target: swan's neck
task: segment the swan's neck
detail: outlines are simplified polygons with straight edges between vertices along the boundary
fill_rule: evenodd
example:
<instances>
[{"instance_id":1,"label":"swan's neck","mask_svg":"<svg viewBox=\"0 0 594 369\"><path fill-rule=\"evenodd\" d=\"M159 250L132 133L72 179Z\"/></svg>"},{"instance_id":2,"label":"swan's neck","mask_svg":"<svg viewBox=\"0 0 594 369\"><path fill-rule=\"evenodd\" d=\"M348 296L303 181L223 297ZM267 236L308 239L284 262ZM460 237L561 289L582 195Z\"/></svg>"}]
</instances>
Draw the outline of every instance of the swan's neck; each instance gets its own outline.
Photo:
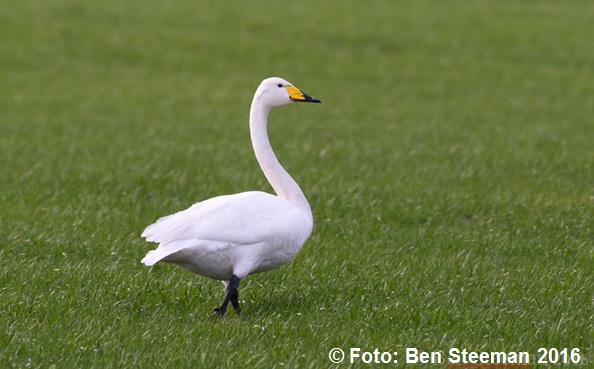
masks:
<instances>
[{"instance_id":1,"label":"swan's neck","mask_svg":"<svg viewBox=\"0 0 594 369\"><path fill-rule=\"evenodd\" d=\"M256 158L265 176L278 196L290 202L307 213L311 218L311 209L307 200L299 186L295 181L282 166L276 157L270 144L267 132L267 120L270 108L259 104L256 98L252 103L250 114L250 130L252 143Z\"/></svg>"}]
</instances>

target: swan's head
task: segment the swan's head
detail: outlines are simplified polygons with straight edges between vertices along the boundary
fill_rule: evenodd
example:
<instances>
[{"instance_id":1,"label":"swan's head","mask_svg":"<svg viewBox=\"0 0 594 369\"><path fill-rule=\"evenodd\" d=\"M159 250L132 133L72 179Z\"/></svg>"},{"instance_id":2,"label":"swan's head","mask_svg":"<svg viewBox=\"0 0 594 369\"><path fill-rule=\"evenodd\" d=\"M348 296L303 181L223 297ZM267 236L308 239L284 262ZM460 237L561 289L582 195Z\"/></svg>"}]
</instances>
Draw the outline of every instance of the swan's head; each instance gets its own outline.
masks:
<instances>
[{"instance_id":1,"label":"swan's head","mask_svg":"<svg viewBox=\"0 0 594 369\"><path fill-rule=\"evenodd\" d=\"M281 78L275 77L264 79L255 93L254 100L270 107L282 106L294 102L305 102L322 103L319 99L315 98L304 93L287 81Z\"/></svg>"}]
</instances>

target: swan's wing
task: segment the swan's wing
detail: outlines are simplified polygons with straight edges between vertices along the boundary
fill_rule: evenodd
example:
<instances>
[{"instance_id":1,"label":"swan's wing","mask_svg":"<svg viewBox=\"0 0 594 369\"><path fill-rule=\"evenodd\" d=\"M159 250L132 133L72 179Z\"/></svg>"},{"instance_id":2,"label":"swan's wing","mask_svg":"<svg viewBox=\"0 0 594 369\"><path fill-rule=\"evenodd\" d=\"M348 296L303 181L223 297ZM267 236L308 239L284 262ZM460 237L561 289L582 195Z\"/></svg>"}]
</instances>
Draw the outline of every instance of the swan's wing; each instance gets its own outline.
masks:
<instances>
[{"instance_id":1,"label":"swan's wing","mask_svg":"<svg viewBox=\"0 0 594 369\"><path fill-rule=\"evenodd\" d=\"M161 245L186 240L205 240L238 245L258 243L267 240L273 241L291 234L291 228L296 226L292 221L300 210L286 200L273 195L262 192L253 191L231 195L215 197L195 204L186 210L161 218L155 223L147 227L142 234L148 241L160 243Z\"/></svg>"}]
</instances>

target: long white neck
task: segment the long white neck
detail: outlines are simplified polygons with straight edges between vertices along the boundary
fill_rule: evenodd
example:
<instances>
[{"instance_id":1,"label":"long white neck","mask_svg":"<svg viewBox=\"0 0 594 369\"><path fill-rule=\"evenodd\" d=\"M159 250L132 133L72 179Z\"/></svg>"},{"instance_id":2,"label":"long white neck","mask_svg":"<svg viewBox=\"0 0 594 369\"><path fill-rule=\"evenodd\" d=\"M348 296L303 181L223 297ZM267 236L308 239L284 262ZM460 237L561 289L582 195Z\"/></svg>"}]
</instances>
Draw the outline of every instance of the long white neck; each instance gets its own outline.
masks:
<instances>
[{"instance_id":1,"label":"long white neck","mask_svg":"<svg viewBox=\"0 0 594 369\"><path fill-rule=\"evenodd\" d=\"M270 144L267 132L267 119L270 111L270 107L264 106L258 102L258 98L255 98L251 105L250 116L250 130L252 143L256 158L265 176L278 196L290 202L307 213L311 218L311 209L307 200L299 186L295 181L282 166L276 157Z\"/></svg>"}]
</instances>

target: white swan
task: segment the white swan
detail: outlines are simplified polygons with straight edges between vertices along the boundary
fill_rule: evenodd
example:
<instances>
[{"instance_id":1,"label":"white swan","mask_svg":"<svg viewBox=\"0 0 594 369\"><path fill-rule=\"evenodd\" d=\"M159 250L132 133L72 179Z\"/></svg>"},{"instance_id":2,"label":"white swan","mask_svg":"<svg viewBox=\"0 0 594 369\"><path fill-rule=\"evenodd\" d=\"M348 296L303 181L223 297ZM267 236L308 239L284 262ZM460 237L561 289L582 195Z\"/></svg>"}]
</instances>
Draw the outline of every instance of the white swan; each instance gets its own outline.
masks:
<instances>
[{"instance_id":1,"label":"white swan","mask_svg":"<svg viewBox=\"0 0 594 369\"><path fill-rule=\"evenodd\" d=\"M221 305L215 310L215 314L223 316L230 301L239 315L238 287L240 280L249 274L271 270L288 262L294 257L312 232L313 218L309 204L299 186L284 169L272 151L267 134L267 118L271 108L295 102L322 102L302 92L284 79L274 77L263 80L256 91L251 106L249 123L252 143L256 158L264 174L277 195L254 191L216 197L197 203L185 210L162 218L145 229L142 235L148 241L160 243L156 249L148 252L141 262L150 267L160 261L175 263L190 271L213 279L222 280L226 287L226 295Z\"/></svg>"}]
</instances>

